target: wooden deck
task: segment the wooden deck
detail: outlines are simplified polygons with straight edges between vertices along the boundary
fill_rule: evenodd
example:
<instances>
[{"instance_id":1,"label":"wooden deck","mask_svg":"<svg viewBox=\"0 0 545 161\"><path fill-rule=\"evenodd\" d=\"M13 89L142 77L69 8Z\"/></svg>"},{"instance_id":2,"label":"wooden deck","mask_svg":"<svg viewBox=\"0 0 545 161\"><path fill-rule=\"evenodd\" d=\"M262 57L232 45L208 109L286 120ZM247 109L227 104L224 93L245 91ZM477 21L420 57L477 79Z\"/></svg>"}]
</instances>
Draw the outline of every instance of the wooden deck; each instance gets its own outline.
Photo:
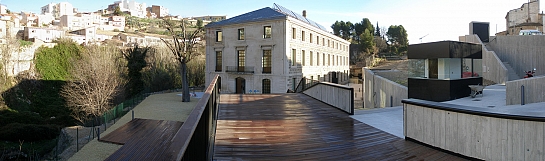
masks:
<instances>
[{"instance_id":1,"label":"wooden deck","mask_svg":"<svg viewBox=\"0 0 545 161\"><path fill-rule=\"evenodd\" d=\"M163 158L171 155L165 154L170 146L172 137L174 136L183 123L184 122L174 121L158 120L140 119L136 118L129 122L100 139L100 141L124 145L113 154L109 156L106 160L167 160L170 158Z\"/></svg>"},{"instance_id":2,"label":"wooden deck","mask_svg":"<svg viewBox=\"0 0 545 161\"><path fill-rule=\"evenodd\" d=\"M412 142L402 139L350 118L346 113L302 94L241 95L237 94L222 94L215 144L214 160L464 160L464 159Z\"/></svg>"}]
</instances>

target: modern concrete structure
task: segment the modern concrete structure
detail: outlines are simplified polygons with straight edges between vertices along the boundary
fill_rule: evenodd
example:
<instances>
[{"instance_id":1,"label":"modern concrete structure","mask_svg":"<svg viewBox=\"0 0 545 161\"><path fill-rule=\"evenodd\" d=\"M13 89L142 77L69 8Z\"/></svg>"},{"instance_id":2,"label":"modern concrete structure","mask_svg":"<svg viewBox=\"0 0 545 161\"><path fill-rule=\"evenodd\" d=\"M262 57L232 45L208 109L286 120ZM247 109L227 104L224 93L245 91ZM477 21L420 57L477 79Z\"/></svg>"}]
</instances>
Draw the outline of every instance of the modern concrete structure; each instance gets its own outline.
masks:
<instances>
[{"instance_id":1,"label":"modern concrete structure","mask_svg":"<svg viewBox=\"0 0 545 161\"><path fill-rule=\"evenodd\" d=\"M295 90L301 78L338 83L348 81L349 65L349 55L348 47L350 43L330 33L322 26L302 16L275 4L274 8L267 7L247 13L225 20L208 24L206 28L206 83L207 85L216 74L220 74L222 93L284 93L290 90Z\"/></svg>"},{"instance_id":2,"label":"modern concrete structure","mask_svg":"<svg viewBox=\"0 0 545 161\"><path fill-rule=\"evenodd\" d=\"M470 43L450 41L437 42L409 45L407 56L409 60L408 98L413 98L431 101L446 101L469 96L471 91L468 85L472 85L483 84L482 76L482 45Z\"/></svg>"},{"instance_id":3,"label":"modern concrete structure","mask_svg":"<svg viewBox=\"0 0 545 161\"><path fill-rule=\"evenodd\" d=\"M377 75L367 68L363 68L363 92L364 108L374 108L393 107L402 105L401 100L408 98L408 88L397 83Z\"/></svg>"},{"instance_id":4,"label":"modern concrete structure","mask_svg":"<svg viewBox=\"0 0 545 161\"><path fill-rule=\"evenodd\" d=\"M75 15L76 13L74 8L71 3L65 2L61 2L59 3L51 3L46 5L41 8L41 14L49 14L53 15L53 17L58 19L59 18L62 16L67 15Z\"/></svg>"}]
</instances>

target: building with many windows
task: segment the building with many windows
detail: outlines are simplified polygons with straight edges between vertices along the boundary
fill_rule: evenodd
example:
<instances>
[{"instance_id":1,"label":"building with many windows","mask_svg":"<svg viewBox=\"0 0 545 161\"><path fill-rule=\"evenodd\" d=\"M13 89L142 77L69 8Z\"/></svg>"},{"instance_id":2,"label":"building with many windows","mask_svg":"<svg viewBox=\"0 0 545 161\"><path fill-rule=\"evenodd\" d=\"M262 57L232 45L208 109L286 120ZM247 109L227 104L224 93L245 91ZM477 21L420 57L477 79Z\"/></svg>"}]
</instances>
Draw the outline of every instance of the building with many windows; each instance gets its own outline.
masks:
<instances>
[{"instance_id":1,"label":"building with many windows","mask_svg":"<svg viewBox=\"0 0 545 161\"><path fill-rule=\"evenodd\" d=\"M322 26L306 18L306 14L304 10L302 16L275 4L273 8L267 7L218 22L207 24L206 29L206 84L210 82L216 74L219 74L222 93L283 93L295 89L302 78L339 83L348 81L349 67L349 42L330 33Z\"/></svg>"},{"instance_id":2,"label":"building with many windows","mask_svg":"<svg viewBox=\"0 0 545 161\"><path fill-rule=\"evenodd\" d=\"M41 14L50 14L55 18L59 18L64 15L75 15L76 13L74 8L71 3L66 2L63 2L59 3L51 3L46 5L41 8Z\"/></svg>"}]
</instances>

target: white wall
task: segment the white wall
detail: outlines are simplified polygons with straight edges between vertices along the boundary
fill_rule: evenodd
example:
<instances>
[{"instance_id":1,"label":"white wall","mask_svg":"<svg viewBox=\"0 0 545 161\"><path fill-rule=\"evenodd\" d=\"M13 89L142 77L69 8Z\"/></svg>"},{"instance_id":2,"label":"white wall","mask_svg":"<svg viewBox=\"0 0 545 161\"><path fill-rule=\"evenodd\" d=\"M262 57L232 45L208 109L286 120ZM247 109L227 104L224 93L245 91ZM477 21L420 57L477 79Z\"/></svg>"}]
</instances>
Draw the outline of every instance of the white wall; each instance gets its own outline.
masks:
<instances>
[{"instance_id":1,"label":"white wall","mask_svg":"<svg viewBox=\"0 0 545 161\"><path fill-rule=\"evenodd\" d=\"M262 91L262 79L271 79L271 93L284 93L289 89L293 88L293 78L297 79L296 84L303 77L311 78L311 76L316 79L319 74L322 79L329 71L349 71L349 64L343 65L335 65L325 66L321 63L317 65L310 66L310 52L320 52L320 63L322 59L321 53L326 53L337 56L342 56L348 58L348 50L344 51L340 49L325 46L309 42L309 35L313 32L313 36L320 35L320 39L326 36L330 39L348 45L349 43L325 31L319 30L307 24L291 18L286 19L281 19L229 25L218 27L206 27L206 63L206 85L210 82L212 78L215 74L219 74L222 82L222 92L231 93L235 93L235 78L240 77L246 79L246 90L255 89ZM235 73L225 72L228 66L237 66L237 49L242 49L246 51L246 58L245 66L249 66L254 68L254 73ZM264 49L272 49L272 74L262 73L262 53ZM303 57L300 51L305 50L306 65L291 66L290 62L292 49L297 49L297 59L301 64ZM223 71L219 72L215 72L216 58L216 51L222 51L223 58L222 63L223 67ZM272 38L263 39L263 30L264 26L272 26ZM223 34L223 42L216 42L216 30L221 30ZM244 28L245 40L238 40L238 29ZM293 27L297 28L298 37L293 40L291 31ZM301 40L301 30L305 30L305 41Z\"/></svg>"},{"instance_id":2,"label":"white wall","mask_svg":"<svg viewBox=\"0 0 545 161\"><path fill-rule=\"evenodd\" d=\"M380 76L376 75L370 70L366 68L363 68L362 71L364 71L363 76L364 90L363 88L364 100L364 108L378 108L394 106L402 106L401 100L408 98L408 88Z\"/></svg>"}]
</instances>

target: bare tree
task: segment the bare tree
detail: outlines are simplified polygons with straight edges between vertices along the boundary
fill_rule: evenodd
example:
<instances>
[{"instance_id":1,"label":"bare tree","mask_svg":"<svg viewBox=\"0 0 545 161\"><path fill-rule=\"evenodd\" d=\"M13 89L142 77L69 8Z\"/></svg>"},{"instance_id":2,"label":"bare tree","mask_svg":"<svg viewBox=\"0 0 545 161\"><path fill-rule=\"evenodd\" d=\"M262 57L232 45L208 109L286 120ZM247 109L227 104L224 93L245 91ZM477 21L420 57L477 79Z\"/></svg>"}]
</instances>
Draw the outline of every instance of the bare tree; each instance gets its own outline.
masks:
<instances>
[{"instance_id":1,"label":"bare tree","mask_svg":"<svg viewBox=\"0 0 545 161\"><path fill-rule=\"evenodd\" d=\"M0 45L0 92L1 92L12 86L13 77L8 76L10 72L9 70L10 68L10 64L12 64L12 55L22 50L20 41L18 40L14 37L7 33L5 37L0 37L0 39L4 39L4 43ZM5 30L8 31L9 28Z\"/></svg>"},{"instance_id":2,"label":"bare tree","mask_svg":"<svg viewBox=\"0 0 545 161\"><path fill-rule=\"evenodd\" d=\"M72 116L77 120L83 123L85 121L101 115L112 107L112 100L121 90L125 82L122 78L123 64L119 49L113 46L88 46L80 56L78 60L73 61L74 64L71 73L72 78L63 88L61 94L66 100L68 106L73 111Z\"/></svg>"},{"instance_id":3,"label":"bare tree","mask_svg":"<svg viewBox=\"0 0 545 161\"><path fill-rule=\"evenodd\" d=\"M161 39L171 51L174 56L181 66L182 84L183 94L182 98L182 102L190 102L189 89L188 74L187 67L187 63L203 53L198 51L200 45L201 47L203 43L199 43L199 40L202 36L204 29L202 26L198 26L192 31L187 31L187 27L189 24L185 21L183 19L179 25L175 25L175 22L171 21L165 19L165 25L170 35L174 39L170 40L161 38ZM180 30L178 31L175 30L175 27Z\"/></svg>"}]
</instances>

